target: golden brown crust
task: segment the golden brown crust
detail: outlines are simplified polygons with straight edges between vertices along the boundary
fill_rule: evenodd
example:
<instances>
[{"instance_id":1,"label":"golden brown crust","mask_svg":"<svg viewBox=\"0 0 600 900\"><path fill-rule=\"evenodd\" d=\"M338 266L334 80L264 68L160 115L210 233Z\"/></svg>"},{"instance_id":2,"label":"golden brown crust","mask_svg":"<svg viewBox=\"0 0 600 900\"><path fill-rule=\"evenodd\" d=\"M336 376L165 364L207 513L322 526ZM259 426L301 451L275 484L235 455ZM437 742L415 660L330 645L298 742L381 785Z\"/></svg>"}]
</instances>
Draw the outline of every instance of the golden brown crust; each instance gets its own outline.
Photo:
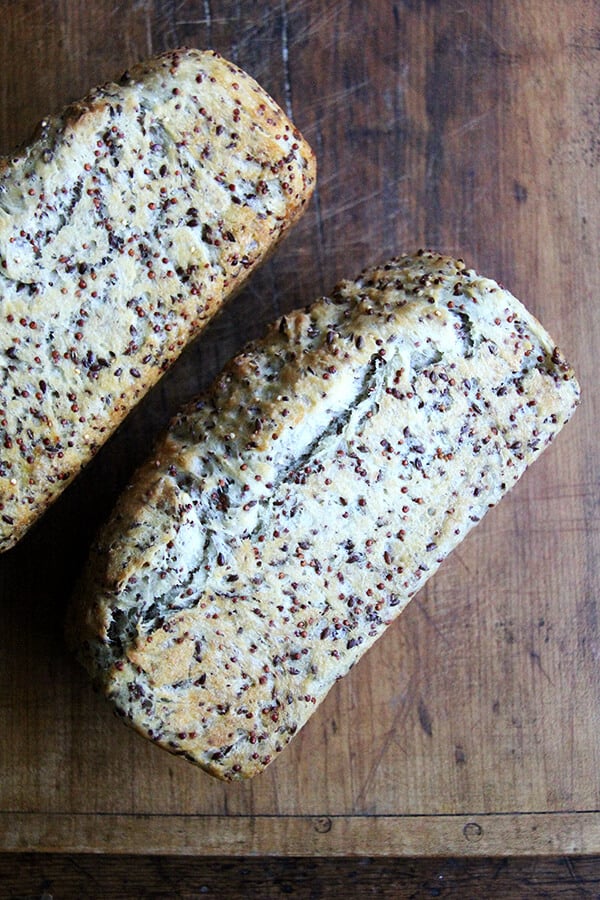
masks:
<instances>
[{"instance_id":1,"label":"golden brown crust","mask_svg":"<svg viewBox=\"0 0 600 900\"><path fill-rule=\"evenodd\" d=\"M34 141L0 167L0 549L11 547L77 473L185 347L264 258L301 213L315 182L315 162L311 149L273 101L246 73L214 53L179 49L136 66L117 84L107 84L40 126Z\"/></svg>"},{"instance_id":2,"label":"golden brown crust","mask_svg":"<svg viewBox=\"0 0 600 900\"><path fill-rule=\"evenodd\" d=\"M422 253L372 268L307 309L283 317L266 336L230 363L205 395L182 411L123 497L95 546L72 612L69 635L85 665L128 723L170 751L182 754L225 781L250 776L262 771L306 721L334 683L353 666L472 527L504 495L571 416L580 395L574 374L544 329L511 294L453 259Z\"/></svg>"}]
</instances>

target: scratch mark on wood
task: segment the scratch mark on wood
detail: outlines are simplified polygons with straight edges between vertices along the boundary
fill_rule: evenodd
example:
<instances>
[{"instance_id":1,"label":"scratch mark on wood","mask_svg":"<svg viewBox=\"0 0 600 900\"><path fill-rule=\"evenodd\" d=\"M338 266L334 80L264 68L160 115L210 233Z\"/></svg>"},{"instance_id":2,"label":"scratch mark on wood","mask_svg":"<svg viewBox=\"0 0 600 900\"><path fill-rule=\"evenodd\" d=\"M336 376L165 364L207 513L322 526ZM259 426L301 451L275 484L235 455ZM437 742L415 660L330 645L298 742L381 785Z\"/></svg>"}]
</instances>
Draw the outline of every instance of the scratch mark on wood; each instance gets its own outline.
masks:
<instances>
[{"instance_id":1,"label":"scratch mark on wood","mask_svg":"<svg viewBox=\"0 0 600 900\"><path fill-rule=\"evenodd\" d=\"M211 14L210 0L204 0L205 15L201 18L195 19L178 19L175 23L176 26L204 26L207 30L207 46L212 43L212 26L226 26L231 22L230 18L224 17L216 17Z\"/></svg>"},{"instance_id":2,"label":"scratch mark on wood","mask_svg":"<svg viewBox=\"0 0 600 900\"><path fill-rule=\"evenodd\" d=\"M391 726L387 732L381 745L374 758L366 778L363 784L354 800L355 807L363 806L366 795L370 791L378 769L397 733L398 726L401 720L406 717L409 708L409 704L402 704L396 712L392 721ZM396 740L395 744L405 757L408 755L405 747ZM407 690L407 695L412 696L412 690L409 682ZM411 681L415 680L411 677Z\"/></svg>"},{"instance_id":3,"label":"scratch mark on wood","mask_svg":"<svg viewBox=\"0 0 600 900\"><path fill-rule=\"evenodd\" d=\"M418 705L418 716L420 724L424 732L430 737L431 737L433 733L431 716L423 699L420 697Z\"/></svg>"},{"instance_id":4,"label":"scratch mark on wood","mask_svg":"<svg viewBox=\"0 0 600 900\"><path fill-rule=\"evenodd\" d=\"M475 128L484 120L490 117L496 110L496 106L494 105L478 115L470 118L465 122L459 126L447 132L448 138L453 138L461 135Z\"/></svg>"},{"instance_id":5,"label":"scratch mark on wood","mask_svg":"<svg viewBox=\"0 0 600 900\"><path fill-rule=\"evenodd\" d=\"M284 78L284 99L287 116L293 121L292 91L289 64L289 35L288 30L289 26L287 8L285 0L281 0L281 54L283 66Z\"/></svg>"},{"instance_id":6,"label":"scratch mark on wood","mask_svg":"<svg viewBox=\"0 0 600 900\"><path fill-rule=\"evenodd\" d=\"M325 284L324 271L324 258L323 258L325 243L321 197L318 177L317 179L313 199L316 213L317 251L317 261L320 281L319 290L322 294L327 289ZM322 158L322 136L320 127L318 124L316 136L316 159Z\"/></svg>"},{"instance_id":7,"label":"scratch mark on wood","mask_svg":"<svg viewBox=\"0 0 600 900\"><path fill-rule=\"evenodd\" d=\"M584 499L598 495L600 484L595 480L589 480L572 483L568 482L563 483L557 482L553 485L551 491L532 492L531 496L523 494L515 494L512 502L519 503L523 503L528 506L532 503L546 503L550 501L559 501L570 500L579 498Z\"/></svg>"},{"instance_id":8,"label":"scratch mark on wood","mask_svg":"<svg viewBox=\"0 0 600 900\"><path fill-rule=\"evenodd\" d=\"M150 10L147 7L146 14L146 35L147 53L149 57L153 55L153 49L152 26Z\"/></svg>"},{"instance_id":9,"label":"scratch mark on wood","mask_svg":"<svg viewBox=\"0 0 600 900\"><path fill-rule=\"evenodd\" d=\"M240 55L239 51L240 43L240 38L243 43L242 27L241 6L239 0L237 1L235 8L235 20L236 24L233 28L232 32L236 37L231 39L230 50L230 58L236 65L240 65Z\"/></svg>"},{"instance_id":10,"label":"scratch mark on wood","mask_svg":"<svg viewBox=\"0 0 600 900\"><path fill-rule=\"evenodd\" d=\"M461 563L461 564L466 570L469 574L470 575L474 574L473 573L471 569L464 560L461 555L457 552L456 547L452 555Z\"/></svg>"},{"instance_id":11,"label":"scratch mark on wood","mask_svg":"<svg viewBox=\"0 0 600 900\"><path fill-rule=\"evenodd\" d=\"M489 42L495 49L499 56L505 57L509 61L514 60L514 55L510 54L506 46L500 41L498 31L493 29L485 23L483 16L479 15L472 9L467 4L463 11L475 26L475 28L485 35Z\"/></svg>"},{"instance_id":12,"label":"scratch mark on wood","mask_svg":"<svg viewBox=\"0 0 600 900\"><path fill-rule=\"evenodd\" d=\"M445 62L442 42L437 42L432 62L427 66L426 99L426 112L429 126L425 150L425 186L426 206L425 239L428 244L435 246L440 245L443 216L441 197L441 185L444 168L444 134L448 113L445 93L443 87L448 77L445 67Z\"/></svg>"},{"instance_id":13,"label":"scratch mark on wood","mask_svg":"<svg viewBox=\"0 0 600 900\"><path fill-rule=\"evenodd\" d=\"M424 617L428 625L432 627L433 629L443 642L447 645L449 644L448 638L444 634L436 623L429 614L419 597L414 597L411 602L414 605L418 608Z\"/></svg>"},{"instance_id":14,"label":"scratch mark on wood","mask_svg":"<svg viewBox=\"0 0 600 900\"><path fill-rule=\"evenodd\" d=\"M205 24L207 35L207 41L209 46L212 47L212 17L211 4L210 0L204 0L204 14Z\"/></svg>"},{"instance_id":15,"label":"scratch mark on wood","mask_svg":"<svg viewBox=\"0 0 600 900\"><path fill-rule=\"evenodd\" d=\"M334 206L330 207L324 216L322 221L326 222L333 218L336 218L349 210L354 209L366 203L369 203L384 193L383 189L379 189L366 196L362 196L351 198L345 203L339 206ZM343 222L342 226L345 232L347 232L347 222ZM325 185L322 181L321 186Z\"/></svg>"},{"instance_id":16,"label":"scratch mark on wood","mask_svg":"<svg viewBox=\"0 0 600 900\"><path fill-rule=\"evenodd\" d=\"M369 80L365 79L350 86L325 94L319 96L318 99L311 103L303 104L303 111L306 113L318 110L322 120L331 113L339 117L340 108L351 96L359 91L369 84Z\"/></svg>"},{"instance_id":17,"label":"scratch mark on wood","mask_svg":"<svg viewBox=\"0 0 600 900\"><path fill-rule=\"evenodd\" d=\"M92 884L96 885L100 888L102 887L101 883L96 877L94 872L86 867L74 857L69 860L71 866L90 880ZM46 893L41 896L44 897L52 896Z\"/></svg>"},{"instance_id":18,"label":"scratch mark on wood","mask_svg":"<svg viewBox=\"0 0 600 900\"><path fill-rule=\"evenodd\" d=\"M318 14L313 17L304 28L299 28L294 32L293 41L304 43L308 42L313 38L322 39L323 34L332 33L336 35L336 40L341 44L345 38L350 33L348 29L343 33L339 28L332 25L333 20L338 19L338 23L341 14L352 5L352 0L342 0L342 2L332 2L325 5L320 9ZM325 12L325 6L329 7Z\"/></svg>"},{"instance_id":19,"label":"scratch mark on wood","mask_svg":"<svg viewBox=\"0 0 600 900\"><path fill-rule=\"evenodd\" d=\"M541 661L541 657L539 653L532 649L529 649L529 654L532 661L539 669L544 676L551 685L554 686L554 683L548 673L543 666Z\"/></svg>"},{"instance_id":20,"label":"scratch mark on wood","mask_svg":"<svg viewBox=\"0 0 600 900\"><path fill-rule=\"evenodd\" d=\"M573 863L569 857L564 857L563 860L571 879L575 884L582 885L582 880L580 876L576 873ZM581 891L580 896L585 897L587 892L582 888Z\"/></svg>"},{"instance_id":21,"label":"scratch mark on wood","mask_svg":"<svg viewBox=\"0 0 600 900\"><path fill-rule=\"evenodd\" d=\"M571 44L567 44L567 47L578 50L585 50L600 51L600 46L591 44L590 45L574 43L569 43Z\"/></svg>"}]
</instances>

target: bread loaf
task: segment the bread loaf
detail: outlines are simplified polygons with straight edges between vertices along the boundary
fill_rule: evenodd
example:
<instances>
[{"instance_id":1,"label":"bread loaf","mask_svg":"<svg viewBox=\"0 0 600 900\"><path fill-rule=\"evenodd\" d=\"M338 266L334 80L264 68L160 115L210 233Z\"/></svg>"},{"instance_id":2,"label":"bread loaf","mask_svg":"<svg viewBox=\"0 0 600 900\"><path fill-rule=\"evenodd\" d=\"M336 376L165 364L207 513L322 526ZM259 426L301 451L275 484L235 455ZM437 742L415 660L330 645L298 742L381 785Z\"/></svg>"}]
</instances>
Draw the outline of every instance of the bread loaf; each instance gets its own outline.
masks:
<instances>
[{"instance_id":1,"label":"bread loaf","mask_svg":"<svg viewBox=\"0 0 600 900\"><path fill-rule=\"evenodd\" d=\"M211 52L178 49L135 67L117 84L108 84L68 108L61 116L42 122L35 140L15 157L0 161L0 548L9 548L82 467L140 399L262 259L301 212L311 192L316 172L311 149L270 97L240 69Z\"/></svg>"},{"instance_id":2,"label":"bread loaf","mask_svg":"<svg viewBox=\"0 0 600 900\"><path fill-rule=\"evenodd\" d=\"M516 481L568 420L578 400L578 386L572 371L545 330L510 293L456 261L422 252L370 269L306 309L284 316L264 337L232 361L206 394L182 411L122 497L94 548L69 617L70 640L94 679L129 724L160 745L225 780L249 777L264 769L308 719L336 681L354 665L467 533Z\"/></svg>"}]
</instances>

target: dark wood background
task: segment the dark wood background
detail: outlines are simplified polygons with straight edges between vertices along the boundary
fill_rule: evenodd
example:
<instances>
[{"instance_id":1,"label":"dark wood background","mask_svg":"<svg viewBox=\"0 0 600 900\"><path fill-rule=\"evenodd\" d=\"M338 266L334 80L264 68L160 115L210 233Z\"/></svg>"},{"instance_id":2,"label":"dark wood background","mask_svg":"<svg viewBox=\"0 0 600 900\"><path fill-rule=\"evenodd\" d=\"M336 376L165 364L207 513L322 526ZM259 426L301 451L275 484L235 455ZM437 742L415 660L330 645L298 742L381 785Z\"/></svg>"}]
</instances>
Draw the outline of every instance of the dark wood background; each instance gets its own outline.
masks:
<instances>
[{"instance_id":1,"label":"dark wood background","mask_svg":"<svg viewBox=\"0 0 600 900\"><path fill-rule=\"evenodd\" d=\"M565 858L425 859L411 860L386 858L324 859L265 858L257 859L156 857L11 855L0 859L0 896L14 900L52 900L96 898L133 898L137 900L245 900L250 897L260 900L362 900L369 897L381 900L431 900L438 898L461 900L541 900L552 897L568 900L596 899L600 894L600 872L596 858Z\"/></svg>"},{"instance_id":2,"label":"dark wood background","mask_svg":"<svg viewBox=\"0 0 600 900\"><path fill-rule=\"evenodd\" d=\"M145 56L179 45L215 48L250 72L291 115L317 152L320 181L309 211L281 248L156 388L31 534L0 561L3 631L0 647L0 851L1 896L241 896L240 884L257 896L332 896L357 890L389 896L547 896L558 884L563 896L598 896L595 859L557 859L558 854L600 854L599 500L598 401L600 182L600 4L591 0L373 0L264 0L0 2L0 153L27 139L37 121ZM147 744L114 720L63 648L62 621L66 600L97 526L171 414L213 378L227 358L282 312L309 301L368 264L423 245L456 254L518 295L558 340L580 377L585 399L573 422L507 499L473 533L354 672L338 686L304 731L263 777L248 785L227 788ZM248 859L249 854L319 857L301 862ZM510 853L536 859L489 860Z\"/></svg>"}]
</instances>

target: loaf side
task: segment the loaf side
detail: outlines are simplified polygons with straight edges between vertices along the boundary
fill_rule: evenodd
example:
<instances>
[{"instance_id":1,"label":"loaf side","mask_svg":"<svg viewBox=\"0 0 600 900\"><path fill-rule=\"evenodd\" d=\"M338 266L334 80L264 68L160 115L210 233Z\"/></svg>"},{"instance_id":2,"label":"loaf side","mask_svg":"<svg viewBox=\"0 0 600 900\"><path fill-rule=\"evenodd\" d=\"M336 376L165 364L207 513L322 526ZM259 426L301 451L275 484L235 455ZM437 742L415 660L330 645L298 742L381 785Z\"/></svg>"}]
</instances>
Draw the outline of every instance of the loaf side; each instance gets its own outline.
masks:
<instances>
[{"instance_id":1,"label":"loaf side","mask_svg":"<svg viewBox=\"0 0 600 900\"><path fill-rule=\"evenodd\" d=\"M514 484L570 417L580 394L573 372L546 331L509 292L454 260L427 252L371 268L306 309L286 315L260 340L232 361L206 394L181 413L124 495L94 548L70 615L69 634L78 655L125 721L162 746L225 780L249 777L263 770L305 723L338 678L344 675L392 622L449 553Z\"/></svg>"},{"instance_id":2,"label":"loaf side","mask_svg":"<svg viewBox=\"0 0 600 900\"><path fill-rule=\"evenodd\" d=\"M175 50L132 68L118 83L101 87L57 117L42 122L32 143L0 166L0 550L11 547L80 470L136 404L301 214L315 182L315 162L309 146L275 103L249 75L211 51Z\"/></svg>"}]
</instances>

